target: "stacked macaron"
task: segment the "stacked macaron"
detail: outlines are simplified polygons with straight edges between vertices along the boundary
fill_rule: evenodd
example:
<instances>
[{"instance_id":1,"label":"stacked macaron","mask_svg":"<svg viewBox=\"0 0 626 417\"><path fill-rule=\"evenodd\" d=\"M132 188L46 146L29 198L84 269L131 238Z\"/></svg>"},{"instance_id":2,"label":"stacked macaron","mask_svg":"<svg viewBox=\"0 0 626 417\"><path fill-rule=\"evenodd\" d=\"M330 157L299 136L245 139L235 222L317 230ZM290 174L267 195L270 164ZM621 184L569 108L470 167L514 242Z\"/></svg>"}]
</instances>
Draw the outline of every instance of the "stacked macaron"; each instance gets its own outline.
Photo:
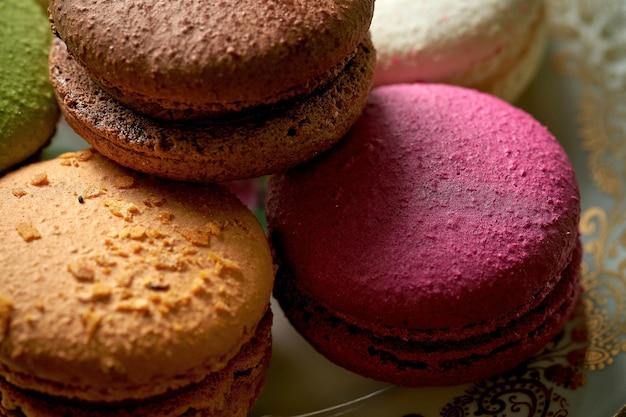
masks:
<instances>
[{"instance_id":1,"label":"stacked macaron","mask_svg":"<svg viewBox=\"0 0 626 417\"><path fill-rule=\"evenodd\" d=\"M0 179L0 211L10 214L0 224L0 233L11 250L0 254L6 269L0 279L0 414L35 416L192 415L245 416L260 391L269 362L271 315L268 305L274 273L268 242L252 214L219 185L195 183L230 181L272 174L267 209L269 231L279 269L274 294L294 327L330 360L363 375L403 385L450 385L482 378L513 367L537 351L562 328L578 296L581 252L577 230L580 203L574 173L559 143L530 116L496 98L456 86L404 84L370 90L373 74L378 82L442 81L476 87L513 101L536 71L544 46L541 2L508 0L473 9L464 1L451 6L438 2L378 3L371 34L381 59L374 73L374 48L367 31L373 14L373 0L276 1L184 2L51 0L49 11L55 40L49 57L49 73L64 117L93 148L27 167ZM416 43L388 28L405 28L398 19L408 8L424 18L410 33L439 34ZM506 42L503 33L514 27L517 38ZM436 22L442 31L425 28L427 21Z\"/></svg>"},{"instance_id":2,"label":"stacked macaron","mask_svg":"<svg viewBox=\"0 0 626 417\"><path fill-rule=\"evenodd\" d=\"M194 181L224 181L257 176L278 172L311 158L338 142L362 112L370 88L375 57L368 31L373 12L373 0L326 0L322 2L299 2L283 1L259 3L252 0L238 1L236 7L224 2L165 2L157 6L151 1L117 2L53 1L49 9L54 32L58 37L50 57L51 78L64 115L71 126L97 150L121 164L136 170L165 177Z\"/></svg>"},{"instance_id":3,"label":"stacked macaron","mask_svg":"<svg viewBox=\"0 0 626 417\"><path fill-rule=\"evenodd\" d=\"M246 416L263 385L271 348L269 300L274 278L273 262L265 234L252 213L221 185L208 183L244 179L285 170L324 151L341 139L362 113L370 89L375 56L368 34L374 1L270 2L239 1L235 7L225 2L105 2L52 0L48 9L55 39L49 57L49 74L64 118L94 149L61 155L58 159L30 165L0 179L1 211L12 214L0 223L0 234L9 249L0 255L4 269L0 283L0 414L30 416L181 416L186 415Z\"/></svg>"},{"instance_id":4,"label":"stacked macaron","mask_svg":"<svg viewBox=\"0 0 626 417\"><path fill-rule=\"evenodd\" d=\"M372 37L378 56L374 77L374 85L408 82L445 82L478 89L498 96L508 101L515 101L526 88L537 72L542 61L547 43L547 25L543 0L483 0L479 1L449 0L438 1L418 0L377 0L375 13L371 27Z\"/></svg>"},{"instance_id":5,"label":"stacked macaron","mask_svg":"<svg viewBox=\"0 0 626 417\"><path fill-rule=\"evenodd\" d=\"M531 116L495 97L460 87L434 84L405 84L374 88L363 116L333 151L270 179L267 206L268 229L279 266L274 293L290 322L317 350L339 365L365 376L408 386L449 385L475 381L514 367L544 347L562 328L576 302L579 289L581 250L578 232L580 209L579 191L572 166L557 140Z\"/></svg>"},{"instance_id":6,"label":"stacked macaron","mask_svg":"<svg viewBox=\"0 0 626 417\"><path fill-rule=\"evenodd\" d=\"M22 162L42 148L54 133L59 116L59 111L48 76L47 59L52 37L48 28L46 16L35 0L8 0L0 3L0 173Z\"/></svg>"}]
</instances>

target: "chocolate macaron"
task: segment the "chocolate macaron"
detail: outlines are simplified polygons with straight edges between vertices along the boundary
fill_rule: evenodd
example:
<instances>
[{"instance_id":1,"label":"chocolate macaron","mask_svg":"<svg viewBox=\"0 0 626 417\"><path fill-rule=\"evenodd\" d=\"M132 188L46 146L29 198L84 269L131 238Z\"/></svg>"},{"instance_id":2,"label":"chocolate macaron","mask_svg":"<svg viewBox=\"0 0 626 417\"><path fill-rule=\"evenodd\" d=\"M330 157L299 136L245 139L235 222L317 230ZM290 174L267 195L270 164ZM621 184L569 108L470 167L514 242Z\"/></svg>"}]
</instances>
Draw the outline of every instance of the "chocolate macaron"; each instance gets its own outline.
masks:
<instances>
[{"instance_id":1,"label":"chocolate macaron","mask_svg":"<svg viewBox=\"0 0 626 417\"><path fill-rule=\"evenodd\" d=\"M49 8L54 31L58 38L50 57L50 73L63 113L72 127L91 144L105 155L130 168L165 177L196 181L224 181L278 172L312 157L329 148L343 136L361 113L370 89L375 56L368 33L373 11L373 0L306 2L258 2L246 0L231 6L221 2L167 2L157 6L152 2L89 2L80 0L62 1L53 0Z\"/></svg>"},{"instance_id":2,"label":"chocolate macaron","mask_svg":"<svg viewBox=\"0 0 626 417\"><path fill-rule=\"evenodd\" d=\"M123 168L92 150L63 154L59 158L26 166L0 179L0 210L5 214L0 229L4 249L0 254L3 271L0 280L0 415L30 416L181 416L186 415L245 416L259 394L269 362L271 343L271 312L268 305L275 273L266 237L254 215L229 191L218 185L185 184L151 177Z\"/></svg>"},{"instance_id":3,"label":"chocolate macaron","mask_svg":"<svg viewBox=\"0 0 626 417\"><path fill-rule=\"evenodd\" d=\"M568 157L553 135L528 114L492 96L460 87L432 84L403 84L374 88L364 113L350 132L332 151L269 180L267 208L268 228L279 266L274 294L292 324L315 348L334 362L359 374L406 386L451 385L473 381L511 369L538 351L561 330L576 303L579 286L581 251L578 229L580 210L579 188Z\"/></svg>"}]
</instances>

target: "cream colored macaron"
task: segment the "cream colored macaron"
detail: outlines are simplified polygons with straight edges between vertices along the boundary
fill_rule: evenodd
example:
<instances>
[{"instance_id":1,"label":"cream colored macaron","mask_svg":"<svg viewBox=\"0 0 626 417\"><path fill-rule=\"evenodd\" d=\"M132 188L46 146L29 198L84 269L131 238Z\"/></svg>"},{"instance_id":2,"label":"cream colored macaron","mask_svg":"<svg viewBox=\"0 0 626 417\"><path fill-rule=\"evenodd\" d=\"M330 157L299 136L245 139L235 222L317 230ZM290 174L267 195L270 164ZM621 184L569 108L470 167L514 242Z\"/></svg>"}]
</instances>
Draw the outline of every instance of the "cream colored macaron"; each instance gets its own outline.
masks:
<instances>
[{"instance_id":1,"label":"cream colored macaron","mask_svg":"<svg viewBox=\"0 0 626 417\"><path fill-rule=\"evenodd\" d=\"M68 405L78 401L85 415L96 416L102 402L112 407L153 405L167 397L178 403L177 393L201 390L204 400L212 400L211 415L233 415L219 412L224 398L244 398L241 416L247 413L261 387L269 358L271 314L268 310L274 272L269 246L263 231L253 214L231 192L218 185L189 184L158 179L127 170L90 149L20 168L0 179L0 235L2 239L0 289L0 414L7 411L8 397L26 399L28 391L49 395L51 403ZM34 404L15 404L21 411ZM183 415L186 408L179 414L152 413L152 415Z\"/></svg>"},{"instance_id":2,"label":"cream colored macaron","mask_svg":"<svg viewBox=\"0 0 626 417\"><path fill-rule=\"evenodd\" d=\"M439 1L417 0L377 0L371 28L372 38L377 51L377 62L374 75L374 85L414 82L444 82L478 89L498 96L508 101L515 101L526 88L535 75L542 61L546 47L547 39L543 0L447 0Z\"/></svg>"}]
</instances>

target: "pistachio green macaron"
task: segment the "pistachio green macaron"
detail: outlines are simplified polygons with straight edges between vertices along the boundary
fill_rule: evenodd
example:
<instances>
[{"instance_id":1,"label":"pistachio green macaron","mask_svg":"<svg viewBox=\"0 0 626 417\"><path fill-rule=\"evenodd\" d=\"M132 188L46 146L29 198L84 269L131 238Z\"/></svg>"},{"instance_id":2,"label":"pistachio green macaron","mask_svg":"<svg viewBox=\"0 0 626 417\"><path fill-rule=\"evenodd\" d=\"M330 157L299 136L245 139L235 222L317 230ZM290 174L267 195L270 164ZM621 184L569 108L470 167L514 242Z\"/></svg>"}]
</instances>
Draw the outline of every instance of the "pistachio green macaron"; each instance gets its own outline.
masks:
<instances>
[{"instance_id":1,"label":"pistachio green macaron","mask_svg":"<svg viewBox=\"0 0 626 417\"><path fill-rule=\"evenodd\" d=\"M59 116L59 111L51 84L48 77L48 57L52 36L46 14L40 4L35 0L1 0L0 5L0 173L28 158L44 146L54 133Z\"/></svg>"}]
</instances>

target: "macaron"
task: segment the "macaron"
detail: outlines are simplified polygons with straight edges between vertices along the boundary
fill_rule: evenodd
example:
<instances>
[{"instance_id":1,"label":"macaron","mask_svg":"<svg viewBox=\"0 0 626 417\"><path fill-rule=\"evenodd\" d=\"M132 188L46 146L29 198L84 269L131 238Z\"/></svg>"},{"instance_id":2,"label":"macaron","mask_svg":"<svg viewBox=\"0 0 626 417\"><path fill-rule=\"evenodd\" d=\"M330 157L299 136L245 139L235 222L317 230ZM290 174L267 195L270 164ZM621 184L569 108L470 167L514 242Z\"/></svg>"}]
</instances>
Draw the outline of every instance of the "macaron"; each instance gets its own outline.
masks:
<instances>
[{"instance_id":1,"label":"macaron","mask_svg":"<svg viewBox=\"0 0 626 417\"><path fill-rule=\"evenodd\" d=\"M548 130L527 113L491 95L456 86L437 84L399 84L374 88L362 117L336 147L312 161L270 178L266 203L268 231L278 267L274 294L292 325L321 353L335 363L361 375L405 386L440 386L460 384L485 378L513 368L540 350L562 329L576 302L579 291L581 251L578 227L580 212L579 190L571 163L560 144Z\"/></svg>"},{"instance_id":2,"label":"macaron","mask_svg":"<svg viewBox=\"0 0 626 417\"><path fill-rule=\"evenodd\" d=\"M378 55L374 76L374 85L417 82L432 82L449 83L478 89L512 102L520 96L537 73L544 56L547 43L547 25L543 0L485 0L477 1L377 0L375 13L371 25L371 33Z\"/></svg>"},{"instance_id":3,"label":"macaron","mask_svg":"<svg viewBox=\"0 0 626 417\"><path fill-rule=\"evenodd\" d=\"M46 15L39 4L33 0L8 0L0 3L0 68L0 142L0 173L22 162L42 148L54 134L59 116L59 110L51 84L48 78L48 54L52 37Z\"/></svg>"},{"instance_id":4,"label":"macaron","mask_svg":"<svg viewBox=\"0 0 626 417\"><path fill-rule=\"evenodd\" d=\"M321 2L268 2L242 1L233 6L218 2L171 2L155 7L151 1L109 3L53 0L50 6L51 27L58 38L50 57L50 73L62 110L70 125L96 149L125 166L159 176L194 181L226 181L260 176L280 171L311 158L335 144L356 120L363 109L370 89L375 55L368 32L373 12L373 0L332 0Z\"/></svg>"},{"instance_id":5,"label":"macaron","mask_svg":"<svg viewBox=\"0 0 626 417\"><path fill-rule=\"evenodd\" d=\"M253 214L226 188L213 184L187 184L150 177L124 168L90 149L61 155L55 159L29 165L0 178L0 208L4 214L0 227L4 250L0 254L3 271L0 282L0 414L35 416L114 416L139 415L180 416L187 415L246 416L260 391L269 363L271 344L271 313L269 305L274 269L267 238Z\"/></svg>"}]
</instances>

